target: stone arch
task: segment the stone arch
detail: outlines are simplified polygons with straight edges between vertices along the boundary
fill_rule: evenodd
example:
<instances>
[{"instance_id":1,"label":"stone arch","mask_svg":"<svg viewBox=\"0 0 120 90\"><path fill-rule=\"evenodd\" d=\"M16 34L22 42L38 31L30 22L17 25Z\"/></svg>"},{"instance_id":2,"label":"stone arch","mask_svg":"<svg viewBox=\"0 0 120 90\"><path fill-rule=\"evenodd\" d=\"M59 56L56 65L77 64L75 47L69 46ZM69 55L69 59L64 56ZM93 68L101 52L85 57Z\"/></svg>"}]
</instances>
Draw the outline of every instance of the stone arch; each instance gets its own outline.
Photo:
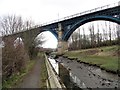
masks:
<instances>
[{"instance_id":1,"label":"stone arch","mask_svg":"<svg viewBox=\"0 0 120 90\"><path fill-rule=\"evenodd\" d=\"M41 33L47 31L51 32L56 38L57 39L58 39L58 35L56 31L47 29L43 29L39 30L39 32L35 32L33 36L33 39L31 40L35 40L36 37Z\"/></svg>"},{"instance_id":2,"label":"stone arch","mask_svg":"<svg viewBox=\"0 0 120 90\"><path fill-rule=\"evenodd\" d=\"M10 39L8 38L13 38L13 43L18 37L22 38L24 45L27 46L31 45L34 41L37 36L38 35L43 32L46 31L50 31L58 40L58 36L57 32L51 29L50 30L48 29L43 29L40 27L41 28L36 28L24 31L23 31L9 35L4 36L2 39L4 41Z\"/></svg>"}]
</instances>

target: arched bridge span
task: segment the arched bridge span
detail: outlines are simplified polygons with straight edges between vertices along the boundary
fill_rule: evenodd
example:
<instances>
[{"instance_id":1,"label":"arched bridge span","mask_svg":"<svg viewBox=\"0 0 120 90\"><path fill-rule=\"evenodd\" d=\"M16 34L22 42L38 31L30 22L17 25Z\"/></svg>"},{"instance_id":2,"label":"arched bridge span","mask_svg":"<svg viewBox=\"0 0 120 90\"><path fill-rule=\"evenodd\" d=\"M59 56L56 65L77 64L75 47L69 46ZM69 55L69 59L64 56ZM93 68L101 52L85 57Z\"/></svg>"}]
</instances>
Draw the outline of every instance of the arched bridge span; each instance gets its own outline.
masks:
<instances>
[{"instance_id":1,"label":"arched bridge span","mask_svg":"<svg viewBox=\"0 0 120 90\"><path fill-rule=\"evenodd\" d=\"M119 24L120 24L120 2L118 2L117 5L110 7L107 6L110 6L109 5L95 9L87 11L85 11L85 12L70 16L66 17L63 18L58 21L58 20L55 21L51 23L44 24L41 26L34 27L31 29L24 31L20 32L10 35L4 36L3 39L5 38L14 37L21 37L26 41L27 38L31 38L31 42L33 42L34 38L39 34L44 31L50 31L58 40L58 51L62 51L63 48L64 50L64 45L68 45L65 43L63 43L67 41L70 36L76 29L77 28L82 25L89 22L97 20L105 20L115 22ZM103 10L100 8L104 8ZM108 7L107 8L105 8L103 7Z\"/></svg>"},{"instance_id":2,"label":"arched bridge span","mask_svg":"<svg viewBox=\"0 0 120 90\"><path fill-rule=\"evenodd\" d=\"M117 17L107 16L100 15L98 16L91 17L89 18L85 18L79 21L75 24L64 34L62 39L65 41L67 41L73 32L79 27L84 24L92 21L101 20L109 21L114 22L118 24L120 24L120 19L116 18Z\"/></svg>"}]
</instances>

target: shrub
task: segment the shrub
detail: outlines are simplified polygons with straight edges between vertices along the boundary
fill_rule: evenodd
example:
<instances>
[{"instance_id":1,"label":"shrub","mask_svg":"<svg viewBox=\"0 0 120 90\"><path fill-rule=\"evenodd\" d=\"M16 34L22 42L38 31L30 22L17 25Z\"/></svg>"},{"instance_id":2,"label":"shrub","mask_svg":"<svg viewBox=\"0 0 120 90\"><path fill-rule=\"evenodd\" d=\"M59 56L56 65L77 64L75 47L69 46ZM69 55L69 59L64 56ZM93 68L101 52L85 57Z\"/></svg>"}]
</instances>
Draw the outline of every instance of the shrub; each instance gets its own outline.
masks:
<instances>
[{"instance_id":1,"label":"shrub","mask_svg":"<svg viewBox=\"0 0 120 90\"><path fill-rule=\"evenodd\" d=\"M10 79L10 75L11 76L22 71L22 69L26 68L26 64L29 59L27 54L24 48L24 45L20 44L18 44L15 48L14 43L14 39L12 38L8 38L10 39L6 38L8 39L4 40L5 44L4 48L2 50L2 75L3 81L8 79L9 77Z\"/></svg>"}]
</instances>

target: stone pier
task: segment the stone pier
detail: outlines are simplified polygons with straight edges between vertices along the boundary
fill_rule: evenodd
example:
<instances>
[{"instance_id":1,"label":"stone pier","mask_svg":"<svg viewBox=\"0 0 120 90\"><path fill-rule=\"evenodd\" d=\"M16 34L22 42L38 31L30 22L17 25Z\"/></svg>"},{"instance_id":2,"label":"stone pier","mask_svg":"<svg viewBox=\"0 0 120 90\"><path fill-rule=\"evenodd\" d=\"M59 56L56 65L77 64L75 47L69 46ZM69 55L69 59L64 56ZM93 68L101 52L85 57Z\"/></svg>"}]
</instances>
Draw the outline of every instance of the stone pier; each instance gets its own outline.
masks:
<instances>
[{"instance_id":1,"label":"stone pier","mask_svg":"<svg viewBox=\"0 0 120 90\"><path fill-rule=\"evenodd\" d=\"M68 50L68 42L63 40L62 41L62 37L63 33L61 32L63 32L62 27L62 26L59 22L58 27L58 53L59 55L64 54L64 52Z\"/></svg>"}]
</instances>

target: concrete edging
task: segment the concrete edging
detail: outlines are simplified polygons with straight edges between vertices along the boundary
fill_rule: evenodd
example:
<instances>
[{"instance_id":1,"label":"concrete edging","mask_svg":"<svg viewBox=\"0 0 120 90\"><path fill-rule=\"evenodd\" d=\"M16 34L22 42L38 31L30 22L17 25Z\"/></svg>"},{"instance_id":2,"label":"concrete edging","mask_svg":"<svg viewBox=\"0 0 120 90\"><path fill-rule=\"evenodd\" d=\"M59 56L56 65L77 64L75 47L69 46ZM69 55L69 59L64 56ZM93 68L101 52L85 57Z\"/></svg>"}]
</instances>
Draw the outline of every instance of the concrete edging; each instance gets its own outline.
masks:
<instances>
[{"instance_id":1,"label":"concrete edging","mask_svg":"<svg viewBox=\"0 0 120 90\"><path fill-rule=\"evenodd\" d=\"M63 86L60 84L59 80L58 75L56 75L53 69L53 68L48 60L47 56L45 54L45 61L47 69L48 75L48 79L46 80L47 86L47 88L58 88L62 90L63 90ZM65 88L65 87L64 86L64 88Z\"/></svg>"}]
</instances>

